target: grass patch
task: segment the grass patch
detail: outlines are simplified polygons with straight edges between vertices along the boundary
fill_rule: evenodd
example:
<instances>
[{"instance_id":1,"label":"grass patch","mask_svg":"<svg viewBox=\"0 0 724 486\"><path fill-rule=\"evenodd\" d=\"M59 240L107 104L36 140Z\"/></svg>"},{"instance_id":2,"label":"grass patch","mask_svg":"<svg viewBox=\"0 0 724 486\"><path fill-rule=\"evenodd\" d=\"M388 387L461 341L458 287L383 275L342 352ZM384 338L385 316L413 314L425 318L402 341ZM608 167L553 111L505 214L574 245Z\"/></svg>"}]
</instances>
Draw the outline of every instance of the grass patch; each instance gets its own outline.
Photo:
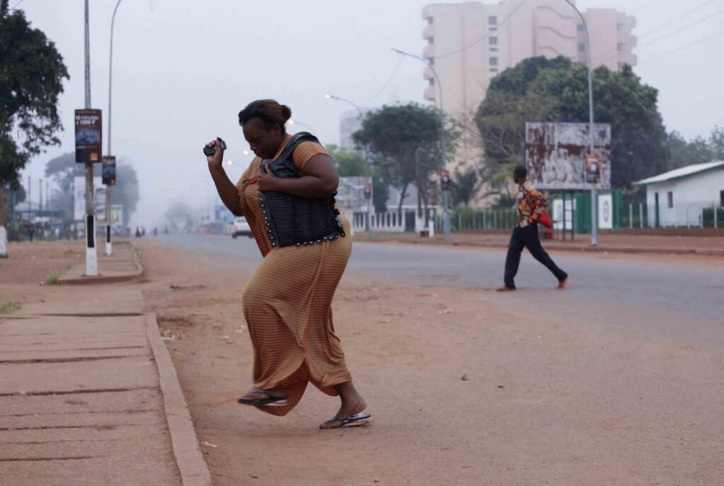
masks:
<instances>
[{"instance_id":1,"label":"grass patch","mask_svg":"<svg viewBox=\"0 0 724 486\"><path fill-rule=\"evenodd\" d=\"M72 265L67 265L65 269L51 272L44 280L41 285L55 285L59 284L59 280L62 274L66 272L72 268Z\"/></svg>"},{"instance_id":2,"label":"grass patch","mask_svg":"<svg viewBox=\"0 0 724 486\"><path fill-rule=\"evenodd\" d=\"M9 302L4 304L0 305L0 315L7 314L15 311L19 309L20 309L21 306L19 302Z\"/></svg>"},{"instance_id":3,"label":"grass patch","mask_svg":"<svg viewBox=\"0 0 724 486\"><path fill-rule=\"evenodd\" d=\"M55 272L52 272L47 276L43 282L44 285L57 285L62 272L58 271L53 271Z\"/></svg>"}]
</instances>

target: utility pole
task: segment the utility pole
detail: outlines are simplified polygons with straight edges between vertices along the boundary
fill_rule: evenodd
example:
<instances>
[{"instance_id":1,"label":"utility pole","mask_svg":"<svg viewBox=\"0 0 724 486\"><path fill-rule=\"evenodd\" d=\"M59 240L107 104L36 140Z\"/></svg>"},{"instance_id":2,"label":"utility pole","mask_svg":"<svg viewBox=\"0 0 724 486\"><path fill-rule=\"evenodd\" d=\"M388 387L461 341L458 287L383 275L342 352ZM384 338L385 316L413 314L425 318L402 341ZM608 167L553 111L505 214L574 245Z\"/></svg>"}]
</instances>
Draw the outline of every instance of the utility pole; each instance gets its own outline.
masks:
<instances>
[{"instance_id":1,"label":"utility pole","mask_svg":"<svg viewBox=\"0 0 724 486\"><path fill-rule=\"evenodd\" d=\"M108 149L107 154L110 159L112 156L112 141L111 137L112 111L112 81L113 59L113 50L114 24L117 11L122 0L117 0L112 17L110 35L109 71L109 84L108 107ZM106 255L112 254L111 199L111 195L112 183L107 183L106 188Z\"/></svg>"},{"instance_id":2,"label":"utility pole","mask_svg":"<svg viewBox=\"0 0 724 486\"><path fill-rule=\"evenodd\" d=\"M574 9L580 18L584 28L585 38L585 47L588 76L587 82L588 86L589 124L589 156L593 156L595 143L594 122L593 91L592 82L592 64L590 48L590 36L587 24L584 16L574 4L569 0L564 0ZM597 246L598 238L598 225L597 219L598 215L597 206L597 182L591 182L591 246Z\"/></svg>"},{"instance_id":3,"label":"utility pole","mask_svg":"<svg viewBox=\"0 0 724 486\"><path fill-rule=\"evenodd\" d=\"M89 161L85 163L85 174L86 178L85 183L86 189L85 193L86 219L85 223L86 249L86 276L98 276L98 267L97 254L95 242L95 219L94 196L93 169L93 163ZM85 108L90 110L91 106L90 61L90 42L89 19L89 0L84 0L85 55Z\"/></svg>"}]
</instances>

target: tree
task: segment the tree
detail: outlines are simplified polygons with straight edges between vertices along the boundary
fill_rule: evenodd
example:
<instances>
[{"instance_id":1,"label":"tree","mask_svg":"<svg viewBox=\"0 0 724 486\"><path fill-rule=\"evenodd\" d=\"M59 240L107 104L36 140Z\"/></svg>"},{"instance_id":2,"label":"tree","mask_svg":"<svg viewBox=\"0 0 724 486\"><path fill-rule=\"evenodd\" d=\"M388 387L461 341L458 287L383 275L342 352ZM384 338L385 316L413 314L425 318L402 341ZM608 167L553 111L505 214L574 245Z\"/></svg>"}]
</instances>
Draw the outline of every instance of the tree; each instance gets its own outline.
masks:
<instances>
[{"instance_id":1,"label":"tree","mask_svg":"<svg viewBox=\"0 0 724 486\"><path fill-rule=\"evenodd\" d=\"M693 164L703 163L712 161L715 157L712 149L703 138L699 137L691 141L685 140L681 134L675 131L671 131L667 136L666 143L666 147L669 152L670 165L666 169L671 170Z\"/></svg>"},{"instance_id":2,"label":"tree","mask_svg":"<svg viewBox=\"0 0 724 486\"><path fill-rule=\"evenodd\" d=\"M338 165L337 169L340 177L353 177L369 175L371 171L368 166L362 153L356 151L352 151L332 145L327 145L327 149L332 157Z\"/></svg>"},{"instance_id":3,"label":"tree","mask_svg":"<svg viewBox=\"0 0 724 486\"><path fill-rule=\"evenodd\" d=\"M49 41L42 31L31 28L22 11L17 9L10 13L7 0L0 0L0 207L4 206L6 184L16 185L21 171L31 156L39 154L46 146L59 144L59 140L55 135L62 127L57 108L59 95L63 92L63 79L69 79L67 69L53 42ZM5 211L0 209L0 229L5 227ZM0 252L6 247L5 242L0 241ZM20 145L12 138L11 134L16 134Z\"/></svg>"},{"instance_id":4,"label":"tree","mask_svg":"<svg viewBox=\"0 0 724 486\"><path fill-rule=\"evenodd\" d=\"M193 221L193 211L187 204L181 201L176 201L170 206L165 215L168 221L169 225L177 231L182 232L186 231L191 228Z\"/></svg>"},{"instance_id":5,"label":"tree","mask_svg":"<svg viewBox=\"0 0 724 486\"><path fill-rule=\"evenodd\" d=\"M475 193L478 179L478 174L474 169L470 168L466 172L462 173L459 169L456 169L453 174L451 188L451 194L454 207L461 204L468 206Z\"/></svg>"},{"instance_id":6,"label":"tree","mask_svg":"<svg viewBox=\"0 0 724 486\"><path fill-rule=\"evenodd\" d=\"M74 191L74 177L85 177L85 165L76 163L74 153L66 153L49 161L46 165L45 176L54 180L60 190L51 202L51 206L63 210L65 223L73 222L74 217L74 203L73 199ZM117 166L117 184L111 189L111 203L123 205L123 225L128 227L128 222L135 211L140 197L137 174L133 166L120 162ZM94 176L100 176L100 164L93 164Z\"/></svg>"},{"instance_id":7,"label":"tree","mask_svg":"<svg viewBox=\"0 0 724 486\"><path fill-rule=\"evenodd\" d=\"M550 59L530 58L503 72L491 82L486 98L478 110L478 123L484 140L486 155L500 170L504 165L523 162L524 126L526 121L569 122L587 123L589 119L587 67L562 58ZM657 90L642 83L629 66L625 65L620 72L613 72L603 65L593 72L594 119L595 123L610 123L612 133L612 187L630 190L632 182L666 170L670 155L665 146L666 134L657 106Z\"/></svg>"},{"instance_id":8,"label":"tree","mask_svg":"<svg viewBox=\"0 0 724 486\"><path fill-rule=\"evenodd\" d=\"M710 136L708 144L712 153L712 160L724 160L724 127L716 126L713 130Z\"/></svg>"},{"instance_id":9,"label":"tree","mask_svg":"<svg viewBox=\"0 0 724 486\"><path fill-rule=\"evenodd\" d=\"M524 129L526 121L539 121L545 117L543 103L539 94L529 89L540 73L549 69L569 69L572 64L567 58L561 57L550 59L541 56L525 59L514 67L505 70L491 81L485 99L481 104L476 115L476 123L481 134L485 153L485 161L481 176L493 189L492 193L508 200L508 183L512 178L512 167L524 162L525 136Z\"/></svg>"},{"instance_id":10,"label":"tree","mask_svg":"<svg viewBox=\"0 0 724 486\"><path fill-rule=\"evenodd\" d=\"M373 189L372 194L372 202L376 213L383 213L387 211L386 203L389 196L389 190L382 180L373 168L368 164L364 154L357 151L352 151L341 148L334 145L328 145L327 148L333 158L338 164L338 170L340 177L348 177L371 176Z\"/></svg>"},{"instance_id":11,"label":"tree","mask_svg":"<svg viewBox=\"0 0 724 486\"><path fill-rule=\"evenodd\" d=\"M369 153L371 163L376 172L385 183L398 189L401 194L399 212L410 183L429 179L431 174L444 167L446 157L453 153L452 146L455 142L456 134L454 130L443 128L441 115L439 111L431 107L423 107L415 103L410 103L405 105L385 106L366 115L363 121L361 129L353 134L353 140ZM425 152L424 157L415 152L421 148Z\"/></svg>"},{"instance_id":12,"label":"tree","mask_svg":"<svg viewBox=\"0 0 724 486\"><path fill-rule=\"evenodd\" d=\"M665 147L666 133L657 105L658 92L655 88L642 84L639 77L634 74L630 66L624 65L620 72L615 72L602 65L593 72L594 115L596 123L607 123L611 125L611 157L612 163L611 184L615 188L630 190L633 182L666 171L669 165L669 154ZM587 70L584 65L575 65L570 69L546 70L540 73L530 88L539 93L545 104L545 116L547 121L566 121L584 123L588 120L588 101Z\"/></svg>"}]
</instances>

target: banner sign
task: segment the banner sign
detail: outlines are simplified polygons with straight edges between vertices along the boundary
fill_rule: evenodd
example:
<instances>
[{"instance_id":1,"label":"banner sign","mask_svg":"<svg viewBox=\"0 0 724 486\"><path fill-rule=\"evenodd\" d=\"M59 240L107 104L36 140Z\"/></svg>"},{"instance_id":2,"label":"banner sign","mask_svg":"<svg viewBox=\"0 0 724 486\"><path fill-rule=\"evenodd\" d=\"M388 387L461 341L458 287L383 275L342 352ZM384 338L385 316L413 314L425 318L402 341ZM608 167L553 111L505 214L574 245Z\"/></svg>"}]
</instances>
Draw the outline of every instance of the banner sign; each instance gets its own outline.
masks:
<instances>
[{"instance_id":1,"label":"banner sign","mask_svg":"<svg viewBox=\"0 0 724 486\"><path fill-rule=\"evenodd\" d=\"M111 226L122 226L123 222L123 205L119 204L111 204ZM96 217L97 225L106 225L106 218L105 205L102 210L98 210Z\"/></svg>"},{"instance_id":2,"label":"banner sign","mask_svg":"<svg viewBox=\"0 0 724 486\"><path fill-rule=\"evenodd\" d=\"M594 153L590 153L590 140L589 125L584 123L558 123L528 122L525 127L526 131L525 159L528 172L528 179L538 190L588 190L594 183L599 190L610 190L611 178L611 129L609 124L594 124L593 131Z\"/></svg>"},{"instance_id":3,"label":"banner sign","mask_svg":"<svg viewBox=\"0 0 724 486\"><path fill-rule=\"evenodd\" d=\"M102 114L101 110L95 109L81 109L75 111L75 141L76 163L99 163L102 159Z\"/></svg>"},{"instance_id":4,"label":"banner sign","mask_svg":"<svg viewBox=\"0 0 724 486\"><path fill-rule=\"evenodd\" d=\"M84 220L86 215L86 194L85 177L74 177L74 220L79 221ZM101 177L94 177L93 185L95 194L94 197L94 206L96 215L103 213L105 216L105 197L106 189L101 183Z\"/></svg>"},{"instance_id":5,"label":"banner sign","mask_svg":"<svg viewBox=\"0 0 724 486\"><path fill-rule=\"evenodd\" d=\"M102 183L105 185L116 185L116 156L104 156L102 160Z\"/></svg>"}]
</instances>

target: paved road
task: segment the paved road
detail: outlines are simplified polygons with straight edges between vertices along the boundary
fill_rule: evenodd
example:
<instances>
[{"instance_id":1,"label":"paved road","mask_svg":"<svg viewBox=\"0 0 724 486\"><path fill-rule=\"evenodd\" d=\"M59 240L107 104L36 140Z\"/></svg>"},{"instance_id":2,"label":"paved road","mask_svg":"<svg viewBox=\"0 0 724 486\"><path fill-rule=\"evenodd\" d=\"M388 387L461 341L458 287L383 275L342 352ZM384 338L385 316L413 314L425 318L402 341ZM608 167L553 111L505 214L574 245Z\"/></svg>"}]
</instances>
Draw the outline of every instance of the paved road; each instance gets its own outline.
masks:
<instances>
[{"instance_id":1,"label":"paved road","mask_svg":"<svg viewBox=\"0 0 724 486\"><path fill-rule=\"evenodd\" d=\"M502 305L521 306L531 305L543 316L610 328L623 328L678 342L716 346L724 345L724 272L721 266L710 267L700 264L644 261L599 254L576 255L552 253L557 263L571 275L575 286L565 291L551 291L556 282L546 269L525 253L516 283L521 291L496 295ZM501 284L505 252L501 249L420 246L357 242L354 248L347 275L427 286L477 289L488 293ZM237 268L244 274L250 273L259 262L260 255L253 240L242 238L233 240L229 237L190 235L163 235L156 240L160 243L217 256L219 268Z\"/></svg>"}]
</instances>

